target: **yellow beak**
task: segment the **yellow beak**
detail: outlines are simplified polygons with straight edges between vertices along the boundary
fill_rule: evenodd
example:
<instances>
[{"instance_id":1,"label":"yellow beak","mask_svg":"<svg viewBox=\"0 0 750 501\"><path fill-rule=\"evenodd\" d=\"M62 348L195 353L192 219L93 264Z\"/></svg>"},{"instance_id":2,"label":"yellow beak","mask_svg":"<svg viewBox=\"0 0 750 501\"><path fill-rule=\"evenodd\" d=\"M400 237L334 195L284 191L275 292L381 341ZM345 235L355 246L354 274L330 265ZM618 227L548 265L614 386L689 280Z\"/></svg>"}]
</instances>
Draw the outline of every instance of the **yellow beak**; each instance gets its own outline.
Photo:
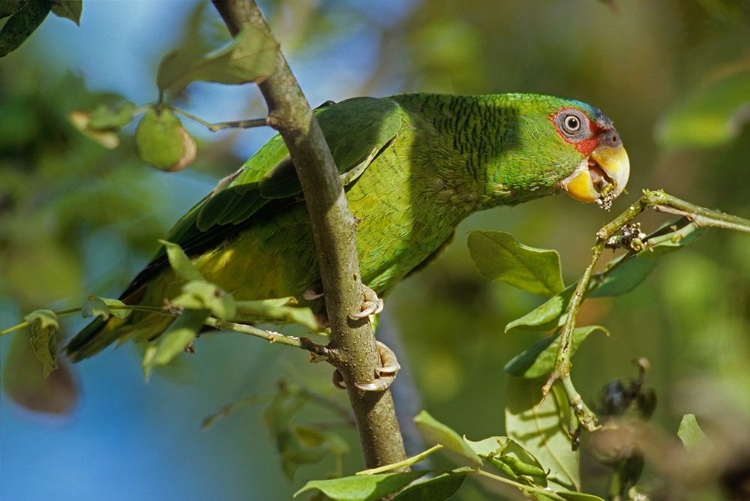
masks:
<instances>
[{"instance_id":1,"label":"yellow beak","mask_svg":"<svg viewBox=\"0 0 750 501\"><path fill-rule=\"evenodd\" d=\"M630 169L629 159L626 150L621 145L616 147L600 146L593 150L590 156L584 159L574 172L560 183L562 187L572 198L584 203L600 202L604 199L612 200L621 194L628 182Z\"/></svg>"}]
</instances>

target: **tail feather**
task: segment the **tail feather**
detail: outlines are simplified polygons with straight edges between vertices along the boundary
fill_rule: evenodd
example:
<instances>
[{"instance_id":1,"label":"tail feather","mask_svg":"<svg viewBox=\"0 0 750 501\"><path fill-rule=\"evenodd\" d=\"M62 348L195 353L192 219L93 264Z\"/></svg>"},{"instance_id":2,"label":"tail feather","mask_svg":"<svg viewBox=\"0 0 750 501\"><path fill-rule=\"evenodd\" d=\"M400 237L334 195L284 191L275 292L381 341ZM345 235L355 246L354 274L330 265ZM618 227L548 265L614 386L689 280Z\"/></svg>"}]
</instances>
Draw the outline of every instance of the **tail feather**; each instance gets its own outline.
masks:
<instances>
[{"instance_id":1,"label":"tail feather","mask_svg":"<svg viewBox=\"0 0 750 501\"><path fill-rule=\"evenodd\" d=\"M123 319L112 316L107 319L97 318L72 338L65 348L68 358L74 362L88 358L100 352L116 341L122 342L132 338L139 340L148 340L156 337L164 331L174 319L173 317L155 314L148 314L132 323L130 317Z\"/></svg>"},{"instance_id":2,"label":"tail feather","mask_svg":"<svg viewBox=\"0 0 750 501\"><path fill-rule=\"evenodd\" d=\"M100 317L95 319L70 340L65 349L68 358L74 362L88 358L102 351L115 342L121 343L130 339L138 341L147 341L157 337L165 330L174 319L174 317L159 314L139 312L132 312L128 317L120 318L113 315L106 319ZM120 298L125 304L132 305L140 304L144 299L148 282L139 283L139 278L150 267L147 267L130 285Z\"/></svg>"},{"instance_id":3,"label":"tail feather","mask_svg":"<svg viewBox=\"0 0 750 501\"><path fill-rule=\"evenodd\" d=\"M113 316L107 319L98 318L89 324L75 336L72 338L65 348L67 355L72 361L76 362L89 357L101 351L111 344L116 338L110 334L116 331L116 327L123 323L123 320Z\"/></svg>"}]
</instances>

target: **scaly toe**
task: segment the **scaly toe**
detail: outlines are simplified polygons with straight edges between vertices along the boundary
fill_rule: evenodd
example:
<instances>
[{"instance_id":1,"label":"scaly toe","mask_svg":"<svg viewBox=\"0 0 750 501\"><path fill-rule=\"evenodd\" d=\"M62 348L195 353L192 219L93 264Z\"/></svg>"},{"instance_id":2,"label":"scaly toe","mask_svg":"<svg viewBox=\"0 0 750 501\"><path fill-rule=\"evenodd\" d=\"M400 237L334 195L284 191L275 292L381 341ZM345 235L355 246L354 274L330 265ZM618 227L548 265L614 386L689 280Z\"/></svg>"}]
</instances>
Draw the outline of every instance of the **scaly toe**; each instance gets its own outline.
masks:
<instances>
[{"instance_id":1,"label":"scaly toe","mask_svg":"<svg viewBox=\"0 0 750 501\"><path fill-rule=\"evenodd\" d=\"M379 374L384 375L396 374L401 368L399 363L395 354L388 346L381 342L376 340L376 344L380 355L382 367L376 369Z\"/></svg>"},{"instance_id":2,"label":"scaly toe","mask_svg":"<svg viewBox=\"0 0 750 501\"><path fill-rule=\"evenodd\" d=\"M363 284L362 287L363 302L360 312L351 313L349 317L356 320L362 319L370 316L371 315L379 314L384 309L384 303L373 290Z\"/></svg>"},{"instance_id":3,"label":"scaly toe","mask_svg":"<svg viewBox=\"0 0 750 501\"><path fill-rule=\"evenodd\" d=\"M381 360L382 366L376 369L377 377L370 382L356 385L358 389L365 391L382 392L387 390L391 386L395 379L397 374L401 367L394 352L382 342L376 340L376 344ZM338 369L333 372L333 383L337 388L346 389L341 372Z\"/></svg>"},{"instance_id":4,"label":"scaly toe","mask_svg":"<svg viewBox=\"0 0 750 501\"><path fill-rule=\"evenodd\" d=\"M381 392L386 390L391 386L395 379L397 374L401 367L394 352L388 346L381 342L376 340L376 344L381 360L381 367L375 369L378 375L376 379L366 384L357 384L357 388L366 391L370 391Z\"/></svg>"}]
</instances>

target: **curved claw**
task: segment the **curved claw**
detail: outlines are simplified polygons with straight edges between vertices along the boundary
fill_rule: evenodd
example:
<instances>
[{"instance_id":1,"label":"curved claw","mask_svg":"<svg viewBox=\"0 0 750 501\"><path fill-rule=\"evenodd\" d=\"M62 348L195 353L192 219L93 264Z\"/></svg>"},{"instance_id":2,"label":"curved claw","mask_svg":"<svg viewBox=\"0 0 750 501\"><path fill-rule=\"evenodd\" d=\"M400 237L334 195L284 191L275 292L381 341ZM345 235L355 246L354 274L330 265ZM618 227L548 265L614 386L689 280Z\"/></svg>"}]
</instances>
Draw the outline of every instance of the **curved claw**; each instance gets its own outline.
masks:
<instances>
[{"instance_id":1,"label":"curved claw","mask_svg":"<svg viewBox=\"0 0 750 501\"><path fill-rule=\"evenodd\" d=\"M323 293L319 292L312 288L305 290L302 296L304 299L308 301L312 301L321 297L323 297Z\"/></svg>"},{"instance_id":2,"label":"curved claw","mask_svg":"<svg viewBox=\"0 0 750 501\"><path fill-rule=\"evenodd\" d=\"M358 384L356 386L359 390L368 391L381 392L385 391L391 386L395 379L397 374L401 367L394 352L388 346L381 342L376 340L376 343L381 360L382 366L376 369L378 376L368 383ZM343 377L338 369L333 373L333 384L338 388L345 389Z\"/></svg>"},{"instance_id":3,"label":"curved claw","mask_svg":"<svg viewBox=\"0 0 750 501\"><path fill-rule=\"evenodd\" d=\"M394 352L388 346L381 342L376 340L376 344L381 360L381 367L377 368L378 377L369 383L355 385L360 389L364 391L374 391L381 392L386 390L391 386L395 379L397 374L401 367Z\"/></svg>"},{"instance_id":4,"label":"curved claw","mask_svg":"<svg viewBox=\"0 0 750 501\"><path fill-rule=\"evenodd\" d=\"M384 303L373 290L363 284L362 286L363 300L362 308L360 312L352 313L348 316L351 318L357 320L369 317L371 315L379 314L384 309Z\"/></svg>"},{"instance_id":5,"label":"curved claw","mask_svg":"<svg viewBox=\"0 0 750 501\"><path fill-rule=\"evenodd\" d=\"M337 369L333 372L332 378L332 382L335 387L339 389L345 390L346 386L344 385L344 381L343 376L340 371Z\"/></svg>"},{"instance_id":6,"label":"curved claw","mask_svg":"<svg viewBox=\"0 0 750 501\"><path fill-rule=\"evenodd\" d=\"M401 368L399 363L395 354L388 346L381 342L376 340L376 345L380 355L382 366L376 369L379 374L396 374Z\"/></svg>"},{"instance_id":7,"label":"curved claw","mask_svg":"<svg viewBox=\"0 0 750 501\"><path fill-rule=\"evenodd\" d=\"M369 383L356 385L358 389L365 391L378 392L382 392L387 390L392 384L395 379L395 375L390 375L392 376L387 376L376 379Z\"/></svg>"}]
</instances>

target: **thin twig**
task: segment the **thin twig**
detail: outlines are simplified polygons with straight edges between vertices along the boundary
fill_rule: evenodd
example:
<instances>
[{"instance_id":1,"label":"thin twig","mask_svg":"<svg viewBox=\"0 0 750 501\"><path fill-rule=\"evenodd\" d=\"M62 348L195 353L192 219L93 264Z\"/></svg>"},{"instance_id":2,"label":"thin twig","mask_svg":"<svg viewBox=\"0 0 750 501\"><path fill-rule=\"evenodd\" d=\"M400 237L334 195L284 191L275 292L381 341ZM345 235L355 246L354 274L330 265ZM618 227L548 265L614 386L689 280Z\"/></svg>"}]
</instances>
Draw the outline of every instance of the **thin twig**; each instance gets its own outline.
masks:
<instances>
[{"instance_id":1,"label":"thin twig","mask_svg":"<svg viewBox=\"0 0 750 501\"><path fill-rule=\"evenodd\" d=\"M668 194L661 190L653 191L645 190L641 197L612 221L600 229L596 235L597 241L592 250L592 259L578 283L566 310L567 317L560 336L560 346L556 356L555 367L543 389L545 396L556 381L560 381L579 422L583 428L592 431L600 427L595 414L586 406L571 380L570 373L572 367L571 350L576 318L583 300L591 289L591 280L594 275L593 271L600 258L605 247L610 238L618 234L624 227L649 207L659 212L679 215L686 218L701 227L713 227L750 233L750 220L692 204Z\"/></svg>"},{"instance_id":2,"label":"thin twig","mask_svg":"<svg viewBox=\"0 0 750 501\"><path fill-rule=\"evenodd\" d=\"M214 317L208 317L204 322L205 325L221 330L235 332L249 335L264 339L270 342L298 348L308 351L320 357L329 357L329 349L325 346L316 344L310 339L305 337L287 336L277 332L260 329L251 325L223 320L218 319Z\"/></svg>"},{"instance_id":3,"label":"thin twig","mask_svg":"<svg viewBox=\"0 0 750 501\"><path fill-rule=\"evenodd\" d=\"M530 485L523 484L485 471L481 469L478 469L474 471L479 475L514 487L522 491L522 492L531 494L535 492L541 494L547 498L559 501L564 501L566 499L551 490Z\"/></svg>"},{"instance_id":4,"label":"thin twig","mask_svg":"<svg viewBox=\"0 0 750 501\"><path fill-rule=\"evenodd\" d=\"M393 471L403 471L403 469L411 466L416 463L421 461L431 454L443 448L442 444L436 444L436 445L427 450L406 459L400 462L376 468L360 471L355 474L358 476L373 475Z\"/></svg>"},{"instance_id":5,"label":"thin twig","mask_svg":"<svg viewBox=\"0 0 750 501\"><path fill-rule=\"evenodd\" d=\"M269 126L268 119L267 117L252 119L214 123L208 122L184 110L169 105L169 108L175 113L183 116L207 128L212 132L217 132L224 129L233 128L249 128Z\"/></svg>"}]
</instances>

